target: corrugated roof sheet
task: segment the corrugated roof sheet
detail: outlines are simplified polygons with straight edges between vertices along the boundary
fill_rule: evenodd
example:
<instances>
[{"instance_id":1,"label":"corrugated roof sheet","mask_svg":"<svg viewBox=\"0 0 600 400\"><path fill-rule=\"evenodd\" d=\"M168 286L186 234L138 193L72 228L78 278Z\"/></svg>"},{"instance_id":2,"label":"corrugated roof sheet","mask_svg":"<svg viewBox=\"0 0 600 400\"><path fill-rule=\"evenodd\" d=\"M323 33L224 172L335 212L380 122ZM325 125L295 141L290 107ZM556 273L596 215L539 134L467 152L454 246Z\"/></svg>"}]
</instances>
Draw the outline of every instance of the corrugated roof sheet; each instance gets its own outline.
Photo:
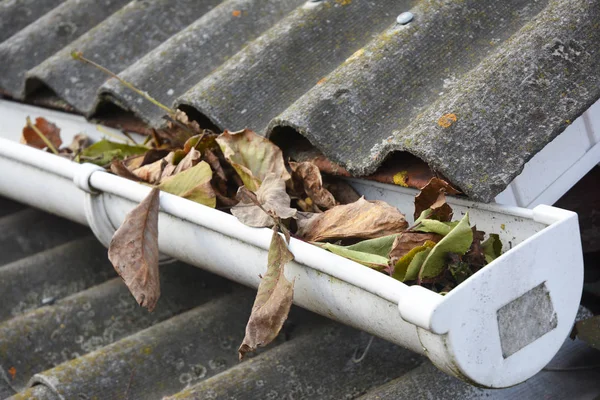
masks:
<instances>
[{"instance_id":1,"label":"corrugated roof sheet","mask_svg":"<svg viewBox=\"0 0 600 400\"><path fill-rule=\"evenodd\" d=\"M161 298L153 314L139 307L108 261L106 251L86 228L0 198L0 232L11 232L0 237L0 255L11 254L0 266L0 398L49 400L68 399L251 399L400 399L560 399L592 399L599 391L600 370L592 368L597 362L598 352L578 342L569 342L549 367L567 370L543 371L527 383L505 390L484 390L472 387L435 369L427 359L382 340L369 335L295 307L281 333L274 343L242 363L237 361L237 347L243 338L245 325L253 303L254 291L183 263L161 265Z\"/></svg>"},{"instance_id":2,"label":"corrugated roof sheet","mask_svg":"<svg viewBox=\"0 0 600 400\"><path fill-rule=\"evenodd\" d=\"M3 0L0 5L0 89L16 99L35 99L41 88L49 88L83 115L94 116L106 104L116 104L132 112L154 127L163 123L161 111L89 66L73 61L69 55L75 48L167 104L181 106L201 121L232 130L248 127L270 135L282 148L296 143L299 133L328 157L356 175L371 174L393 152L411 152L477 200L490 201L521 171L525 163L600 97L600 3L596 0L419 0L315 0L190 0L175 2L166 0L126 1L54 0L22 1ZM414 19L406 25L396 23L396 17L405 10L414 13Z\"/></svg>"}]
</instances>

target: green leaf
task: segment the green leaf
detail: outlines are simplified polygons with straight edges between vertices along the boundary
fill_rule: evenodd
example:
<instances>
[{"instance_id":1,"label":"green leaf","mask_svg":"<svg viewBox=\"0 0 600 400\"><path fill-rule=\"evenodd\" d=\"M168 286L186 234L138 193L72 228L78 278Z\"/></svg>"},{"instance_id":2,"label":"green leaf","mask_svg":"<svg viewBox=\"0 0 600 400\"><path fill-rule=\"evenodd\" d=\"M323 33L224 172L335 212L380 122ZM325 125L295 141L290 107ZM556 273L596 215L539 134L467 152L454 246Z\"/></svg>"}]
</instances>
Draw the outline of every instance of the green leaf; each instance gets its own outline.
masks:
<instances>
[{"instance_id":1,"label":"green leaf","mask_svg":"<svg viewBox=\"0 0 600 400\"><path fill-rule=\"evenodd\" d=\"M484 253L486 262L490 263L500 256L502 252L502 243L500 239L498 234L494 234L490 234L488 239L484 241L481 245Z\"/></svg>"},{"instance_id":2,"label":"green leaf","mask_svg":"<svg viewBox=\"0 0 600 400\"><path fill-rule=\"evenodd\" d=\"M149 148L142 146L113 142L103 139L84 149L81 153L82 159L98 165L105 165L109 163L114 159L123 159L129 156L143 154L150 150Z\"/></svg>"},{"instance_id":3,"label":"green leaf","mask_svg":"<svg viewBox=\"0 0 600 400\"><path fill-rule=\"evenodd\" d=\"M418 218L414 221L414 225L416 225L422 221L422 220L427 219L430 217L433 212L430 208L423 210Z\"/></svg>"},{"instance_id":4,"label":"green leaf","mask_svg":"<svg viewBox=\"0 0 600 400\"><path fill-rule=\"evenodd\" d=\"M417 278L419 269L426 257L435 245L435 243L431 241L427 241L421 246L416 246L396 262L392 276L393 278L403 282L409 280L413 280Z\"/></svg>"},{"instance_id":5,"label":"green leaf","mask_svg":"<svg viewBox=\"0 0 600 400\"><path fill-rule=\"evenodd\" d=\"M387 258L392 248L394 241L399 234L393 234L391 235L383 236L378 238L370 239L361 241L357 243L346 247L349 250L372 254Z\"/></svg>"},{"instance_id":6,"label":"green leaf","mask_svg":"<svg viewBox=\"0 0 600 400\"><path fill-rule=\"evenodd\" d=\"M324 243L312 242L316 245L333 253L371 268L378 270L384 270L388 265L388 261L387 257L349 249L349 247L341 246L328 243Z\"/></svg>"},{"instance_id":7,"label":"green leaf","mask_svg":"<svg viewBox=\"0 0 600 400\"><path fill-rule=\"evenodd\" d=\"M414 231L429 233L436 233L445 237L455 226L459 225L457 221L451 222L441 222L437 220L429 219L424 219L419 222L422 224L415 228Z\"/></svg>"},{"instance_id":8,"label":"green leaf","mask_svg":"<svg viewBox=\"0 0 600 400\"><path fill-rule=\"evenodd\" d=\"M216 206L216 197L213 189L211 185L212 171L210 167L206 162L202 161L190 169L164 179L158 187L160 189L164 191L190 200L213 208Z\"/></svg>"},{"instance_id":9,"label":"green leaf","mask_svg":"<svg viewBox=\"0 0 600 400\"><path fill-rule=\"evenodd\" d=\"M473 233L469 223L468 212L457 225L434 247L421 267L418 278L419 280L436 277L443 271L448 252L464 255L469 249L473 240Z\"/></svg>"}]
</instances>

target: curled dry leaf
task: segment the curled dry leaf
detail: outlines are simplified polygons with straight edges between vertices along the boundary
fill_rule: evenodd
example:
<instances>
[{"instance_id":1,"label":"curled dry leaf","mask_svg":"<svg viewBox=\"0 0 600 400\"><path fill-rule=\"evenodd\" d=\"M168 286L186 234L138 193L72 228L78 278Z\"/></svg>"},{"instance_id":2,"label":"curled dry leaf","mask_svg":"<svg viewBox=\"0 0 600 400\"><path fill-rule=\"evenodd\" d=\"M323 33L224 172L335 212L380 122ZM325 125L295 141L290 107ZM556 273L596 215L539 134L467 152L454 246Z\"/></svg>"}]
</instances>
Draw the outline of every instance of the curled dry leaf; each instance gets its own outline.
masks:
<instances>
[{"instance_id":1,"label":"curled dry leaf","mask_svg":"<svg viewBox=\"0 0 600 400\"><path fill-rule=\"evenodd\" d=\"M159 189L153 188L149 194L141 203L128 213L123 223L115 233L111 241L108 252L109 259L117 272L121 277L138 303L150 311L154 309L160 295L160 285L158 265L159 260L158 233Z\"/></svg>"},{"instance_id":2,"label":"curled dry leaf","mask_svg":"<svg viewBox=\"0 0 600 400\"><path fill-rule=\"evenodd\" d=\"M35 121L35 126L49 141L57 150L62 143L60 135L60 129L55 124L48 121L42 117L38 117ZM39 136L37 132L28 126L25 126L22 131L22 134L20 142L29 146L41 149L48 147L44 140Z\"/></svg>"},{"instance_id":3,"label":"curled dry leaf","mask_svg":"<svg viewBox=\"0 0 600 400\"><path fill-rule=\"evenodd\" d=\"M289 165L292 171L292 179L295 186L301 187L303 192L319 207L322 209L329 209L335 207L336 201L333 195L328 190L323 187L323 182L321 174L318 167L314 164L309 162L303 162L299 163L293 162L289 162Z\"/></svg>"},{"instance_id":4,"label":"curled dry leaf","mask_svg":"<svg viewBox=\"0 0 600 400\"><path fill-rule=\"evenodd\" d=\"M167 164L167 160L162 159L149 164L145 165L132 171L132 173L138 177L142 180L148 183L155 185L160 183L162 175L164 169Z\"/></svg>"},{"instance_id":5,"label":"curled dry leaf","mask_svg":"<svg viewBox=\"0 0 600 400\"><path fill-rule=\"evenodd\" d=\"M216 197L211 185L212 173L210 167L207 163L202 161L190 169L173 176L163 179L158 188L164 191L187 199L213 208L216 206Z\"/></svg>"},{"instance_id":6,"label":"curled dry leaf","mask_svg":"<svg viewBox=\"0 0 600 400\"><path fill-rule=\"evenodd\" d=\"M114 159L110 166L110 170L116 175L135 181L140 182L145 181L142 179L127 168L121 160Z\"/></svg>"},{"instance_id":7,"label":"curled dry leaf","mask_svg":"<svg viewBox=\"0 0 600 400\"><path fill-rule=\"evenodd\" d=\"M323 213L314 214L308 218L298 219L298 235L308 241L320 241L346 239L370 239L398 233L407 228L407 223L403 214L396 208L382 201L368 201L361 197L357 202L346 205L339 205Z\"/></svg>"},{"instance_id":8,"label":"curled dry leaf","mask_svg":"<svg viewBox=\"0 0 600 400\"><path fill-rule=\"evenodd\" d=\"M195 149L191 148L189 152L185 156L177 165L173 173L174 176L179 173L187 170L198 164L200 160L201 156L200 152Z\"/></svg>"},{"instance_id":9,"label":"curled dry leaf","mask_svg":"<svg viewBox=\"0 0 600 400\"><path fill-rule=\"evenodd\" d=\"M88 136L84 134L76 134L68 148L72 153L77 154L81 152L82 151L91 144L91 142Z\"/></svg>"},{"instance_id":10,"label":"curled dry leaf","mask_svg":"<svg viewBox=\"0 0 600 400\"><path fill-rule=\"evenodd\" d=\"M415 203L414 218L417 219L424 210L431 209L433 213L428 218L433 219L437 219L441 221L450 221L452 217L452 209L446 202L445 195L448 194L452 195L460 193L447 182L441 179L434 177L422 188L420 192L415 198Z\"/></svg>"},{"instance_id":11,"label":"curled dry leaf","mask_svg":"<svg viewBox=\"0 0 600 400\"><path fill-rule=\"evenodd\" d=\"M441 235L434 233L422 233L406 232L397 236L389 253L390 265L395 265L399 259L403 257L415 247L423 246L425 242L429 241L436 243L440 241L442 237Z\"/></svg>"},{"instance_id":12,"label":"curled dry leaf","mask_svg":"<svg viewBox=\"0 0 600 400\"><path fill-rule=\"evenodd\" d=\"M282 219L286 219L295 217L297 210L290 207L291 200L286 191L285 181L280 177L270 172L262 183L256 194L256 200L259 205L247 196L240 196L240 203L231 209L232 214L237 217L240 221L246 225L254 227L272 227L275 223L273 217L277 217ZM238 193L242 193L245 188L241 187Z\"/></svg>"},{"instance_id":13,"label":"curled dry leaf","mask_svg":"<svg viewBox=\"0 0 600 400\"><path fill-rule=\"evenodd\" d=\"M270 173L274 174L285 181L289 180L290 176L286 169L281 149L267 139L258 135L251 130L245 129L237 132L230 132L226 130L216 139L225 158L234 169L240 177L244 185L251 191L256 192L265 178Z\"/></svg>"},{"instance_id":14,"label":"curled dry leaf","mask_svg":"<svg viewBox=\"0 0 600 400\"><path fill-rule=\"evenodd\" d=\"M267 270L261 281L247 326L244 339L238 351L240 360L249 352L255 351L258 346L265 346L276 338L288 315L293 299L293 282L289 282L284 275L284 265L295 259L288 249L285 240L278 232L274 230L268 255L268 263Z\"/></svg>"}]
</instances>

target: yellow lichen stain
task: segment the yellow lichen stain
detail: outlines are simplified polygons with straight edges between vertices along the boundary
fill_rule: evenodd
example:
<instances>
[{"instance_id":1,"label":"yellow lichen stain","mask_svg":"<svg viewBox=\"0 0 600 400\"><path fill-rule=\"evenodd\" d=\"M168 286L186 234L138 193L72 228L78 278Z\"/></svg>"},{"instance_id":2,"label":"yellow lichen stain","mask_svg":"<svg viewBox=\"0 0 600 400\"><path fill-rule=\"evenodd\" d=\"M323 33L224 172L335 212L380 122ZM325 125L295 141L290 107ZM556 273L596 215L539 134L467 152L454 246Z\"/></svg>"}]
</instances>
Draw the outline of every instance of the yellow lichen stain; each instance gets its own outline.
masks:
<instances>
[{"instance_id":1,"label":"yellow lichen stain","mask_svg":"<svg viewBox=\"0 0 600 400\"><path fill-rule=\"evenodd\" d=\"M361 48L351 55L345 62L347 63L359 58L364 54L365 50L362 48Z\"/></svg>"},{"instance_id":2,"label":"yellow lichen stain","mask_svg":"<svg viewBox=\"0 0 600 400\"><path fill-rule=\"evenodd\" d=\"M152 354L152 350L151 346L147 346L142 349L142 350L145 355L149 355Z\"/></svg>"},{"instance_id":3,"label":"yellow lichen stain","mask_svg":"<svg viewBox=\"0 0 600 400\"><path fill-rule=\"evenodd\" d=\"M326 79L328 78L324 77L318 81L317 84L318 85L320 85L326 82L328 80Z\"/></svg>"},{"instance_id":4,"label":"yellow lichen stain","mask_svg":"<svg viewBox=\"0 0 600 400\"><path fill-rule=\"evenodd\" d=\"M408 172L406 171L400 171L393 176L393 180L394 184L405 187L409 187L408 186L406 182L408 179Z\"/></svg>"},{"instance_id":5,"label":"yellow lichen stain","mask_svg":"<svg viewBox=\"0 0 600 400\"><path fill-rule=\"evenodd\" d=\"M236 17L240 17L242 13L241 12L240 10L233 10L232 12L232 16Z\"/></svg>"},{"instance_id":6,"label":"yellow lichen stain","mask_svg":"<svg viewBox=\"0 0 600 400\"><path fill-rule=\"evenodd\" d=\"M343 6L345 6L351 4L351 0L335 0L337 4L339 4Z\"/></svg>"},{"instance_id":7,"label":"yellow lichen stain","mask_svg":"<svg viewBox=\"0 0 600 400\"><path fill-rule=\"evenodd\" d=\"M506 227L505 224L501 224L500 226L501 230L505 230Z\"/></svg>"},{"instance_id":8,"label":"yellow lichen stain","mask_svg":"<svg viewBox=\"0 0 600 400\"><path fill-rule=\"evenodd\" d=\"M565 120L566 123L570 125L572 122L571 120Z\"/></svg>"},{"instance_id":9,"label":"yellow lichen stain","mask_svg":"<svg viewBox=\"0 0 600 400\"><path fill-rule=\"evenodd\" d=\"M452 113L448 113L440 117L437 122L440 127L444 128L448 128L454 124L457 120L458 119L456 115Z\"/></svg>"}]
</instances>

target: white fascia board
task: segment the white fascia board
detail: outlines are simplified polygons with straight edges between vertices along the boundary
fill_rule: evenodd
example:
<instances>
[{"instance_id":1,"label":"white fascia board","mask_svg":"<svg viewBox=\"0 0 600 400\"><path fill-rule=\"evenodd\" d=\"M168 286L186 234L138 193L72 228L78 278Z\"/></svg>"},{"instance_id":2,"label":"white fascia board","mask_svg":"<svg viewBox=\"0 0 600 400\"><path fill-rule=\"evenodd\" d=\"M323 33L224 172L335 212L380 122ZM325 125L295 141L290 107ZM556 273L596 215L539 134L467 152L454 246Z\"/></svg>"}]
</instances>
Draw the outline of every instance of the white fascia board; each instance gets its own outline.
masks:
<instances>
[{"instance_id":1,"label":"white fascia board","mask_svg":"<svg viewBox=\"0 0 600 400\"><path fill-rule=\"evenodd\" d=\"M496 197L495 201L500 204L511 205L529 208L542 204L552 205L596 165L600 162L600 101L598 101L570 125L557 137L527 162L521 174L517 176L505 190Z\"/></svg>"}]
</instances>

